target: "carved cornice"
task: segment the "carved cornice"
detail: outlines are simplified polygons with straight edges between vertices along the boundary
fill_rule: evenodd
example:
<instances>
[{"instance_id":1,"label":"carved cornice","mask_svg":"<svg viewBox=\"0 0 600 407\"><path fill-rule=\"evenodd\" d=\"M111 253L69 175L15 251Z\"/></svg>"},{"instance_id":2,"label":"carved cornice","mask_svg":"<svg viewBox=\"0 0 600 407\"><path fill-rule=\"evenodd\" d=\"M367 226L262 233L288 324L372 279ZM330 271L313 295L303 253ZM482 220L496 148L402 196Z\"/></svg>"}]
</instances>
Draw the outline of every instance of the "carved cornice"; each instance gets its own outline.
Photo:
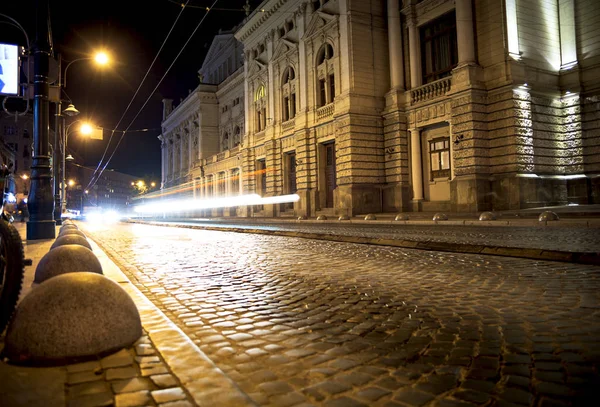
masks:
<instances>
[{"instance_id":1,"label":"carved cornice","mask_svg":"<svg viewBox=\"0 0 600 407\"><path fill-rule=\"evenodd\" d=\"M260 29L261 26L285 4L290 0L278 0L268 2L263 9L259 10L258 9L250 16L248 21L236 32L235 37L241 42L243 42L255 32Z\"/></svg>"}]
</instances>

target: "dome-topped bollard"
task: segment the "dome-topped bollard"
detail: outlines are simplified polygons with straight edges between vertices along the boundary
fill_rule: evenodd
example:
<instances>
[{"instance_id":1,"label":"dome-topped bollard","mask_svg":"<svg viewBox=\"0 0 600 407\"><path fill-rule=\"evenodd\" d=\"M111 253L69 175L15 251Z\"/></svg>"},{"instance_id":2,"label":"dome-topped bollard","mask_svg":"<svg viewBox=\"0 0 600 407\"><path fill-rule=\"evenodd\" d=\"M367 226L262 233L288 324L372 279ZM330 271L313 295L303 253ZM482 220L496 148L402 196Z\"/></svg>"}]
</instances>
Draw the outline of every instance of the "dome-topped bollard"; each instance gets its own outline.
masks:
<instances>
[{"instance_id":1,"label":"dome-topped bollard","mask_svg":"<svg viewBox=\"0 0 600 407\"><path fill-rule=\"evenodd\" d=\"M364 219L365 220L375 220L378 218L373 214L367 214Z\"/></svg>"},{"instance_id":2,"label":"dome-topped bollard","mask_svg":"<svg viewBox=\"0 0 600 407\"><path fill-rule=\"evenodd\" d=\"M77 229L66 229L64 230L59 232L58 237L66 235L78 235L82 237L87 238L87 237L81 230Z\"/></svg>"},{"instance_id":3,"label":"dome-topped bollard","mask_svg":"<svg viewBox=\"0 0 600 407\"><path fill-rule=\"evenodd\" d=\"M341 221L350 220L349 216L347 215L340 215L338 219L338 221Z\"/></svg>"},{"instance_id":4,"label":"dome-topped bollard","mask_svg":"<svg viewBox=\"0 0 600 407\"><path fill-rule=\"evenodd\" d=\"M436 213L433 217L432 221L443 221L448 220L448 216L444 213Z\"/></svg>"},{"instance_id":5,"label":"dome-topped bollard","mask_svg":"<svg viewBox=\"0 0 600 407\"><path fill-rule=\"evenodd\" d=\"M91 272L99 274L103 274L102 266L96 255L89 249L81 245L73 244L68 244L57 247L51 250L42 257L38 263L35 273L34 283L39 284L53 277L63 274L74 272Z\"/></svg>"},{"instance_id":6,"label":"dome-topped bollard","mask_svg":"<svg viewBox=\"0 0 600 407\"><path fill-rule=\"evenodd\" d=\"M398 213L393 220L398 221L408 220L408 215L407 215L403 213Z\"/></svg>"},{"instance_id":7,"label":"dome-topped bollard","mask_svg":"<svg viewBox=\"0 0 600 407\"><path fill-rule=\"evenodd\" d=\"M328 219L326 215L319 215L317 218L318 222L319 221L327 220Z\"/></svg>"},{"instance_id":8,"label":"dome-topped bollard","mask_svg":"<svg viewBox=\"0 0 600 407\"><path fill-rule=\"evenodd\" d=\"M99 357L130 346L142 335L141 319L135 304L126 291L115 282L103 275L89 272L63 274L47 280L26 295L19 304L7 329L2 357L15 364L44 365L70 364Z\"/></svg>"},{"instance_id":9,"label":"dome-topped bollard","mask_svg":"<svg viewBox=\"0 0 600 407\"><path fill-rule=\"evenodd\" d=\"M479 217L479 220L482 221L488 221L497 220L497 217L495 213L490 211L485 211L487 212L482 212Z\"/></svg>"},{"instance_id":10,"label":"dome-topped bollard","mask_svg":"<svg viewBox=\"0 0 600 407\"><path fill-rule=\"evenodd\" d=\"M92 247L87 238L78 235L70 234L67 235L59 235L55 240L51 246L51 250L63 245L70 245L74 244L83 246L92 251Z\"/></svg>"},{"instance_id":11,"label":"dome-topped bollard","mask_svg":"<svg viewBox=\"0 0 600 407\"><path fill-rule=\"evenodd\" d=\"M551 211L543 211L539 216L538 220L539 222L554 221L558 221L559 219L559 217L555 212Z\"/></svg>"}]
</instances>

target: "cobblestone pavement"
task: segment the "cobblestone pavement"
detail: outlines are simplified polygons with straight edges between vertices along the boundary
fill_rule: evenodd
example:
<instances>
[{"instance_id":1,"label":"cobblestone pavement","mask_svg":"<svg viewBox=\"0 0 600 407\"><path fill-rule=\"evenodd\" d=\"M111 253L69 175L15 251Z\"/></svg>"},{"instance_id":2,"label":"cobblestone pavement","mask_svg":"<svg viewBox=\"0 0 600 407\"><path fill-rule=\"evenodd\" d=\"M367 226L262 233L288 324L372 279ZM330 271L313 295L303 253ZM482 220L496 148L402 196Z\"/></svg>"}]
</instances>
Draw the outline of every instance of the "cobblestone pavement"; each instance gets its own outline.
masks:
<instances>
[{"instance_id":1,"label":"cobblestone pavement","mask_svg":"<svg viewBox=\"0 0 600 407\"><path fill-rule=\"evenodd\" d=\"M88 237L96 242L122 269L134 284L194 341L207 356L232 379L260 406L417 406L534 405L538 406L594 405L600 362L600 267L593 266L467 254L446 253L273 236L129 224L112 225L110 229L95 229L90 225L80 225Z\"/></svg>"},{"instance_id":2,"label":"cobblestone pavement","mask_svg":"<svg viewBox=\"0 0 600 407\"><path fill-rule=\"evenodd\" d=\"M286 231L305 233L318 233L330 235L372 237L387 239L396 239L426 242L448 242L462 244L485 244L490 246L530 248L576 252L600 252L600 221L592 227L571 226L549 227L539 226L528 227L516 226L497 226L489 227L481 226L433 225L383 225L353 224L328 222L324 223L287 222L262 224L240 221L236 222L226 221L193 221L188 220L171 222L186 225L195 225L209 227L255 229Z\"/></svg>"}]
</instances>

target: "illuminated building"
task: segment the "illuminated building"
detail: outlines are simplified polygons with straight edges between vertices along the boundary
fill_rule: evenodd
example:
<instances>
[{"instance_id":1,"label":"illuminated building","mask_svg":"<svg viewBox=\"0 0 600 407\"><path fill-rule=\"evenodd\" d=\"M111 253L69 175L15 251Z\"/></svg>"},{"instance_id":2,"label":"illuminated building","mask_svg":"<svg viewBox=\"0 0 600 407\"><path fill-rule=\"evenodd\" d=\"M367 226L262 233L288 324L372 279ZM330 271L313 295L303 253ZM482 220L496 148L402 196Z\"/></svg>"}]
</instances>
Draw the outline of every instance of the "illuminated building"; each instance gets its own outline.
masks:
<instances>
[{"instance_id":1,"label":"illuminated building","mask_svg":"<svg viewBox=\"0 0 600 407\"><path fill-rule=\"evenodd\" d=\"M387 0L319 0L315 1L267 0L231 32L218 34L200 70L202 83L175 108L165 100L163 122L163 190L190 184L196 198L252 193L269 196L297 193L301 199L295 203L213 210L205 215L276 216L355 215L376 212L504 210L551 205L597 203L600 199L600 48L599 15L594 12L595 0L553 0L542 3L519 0Z\"/></svg>"}]
</instances>

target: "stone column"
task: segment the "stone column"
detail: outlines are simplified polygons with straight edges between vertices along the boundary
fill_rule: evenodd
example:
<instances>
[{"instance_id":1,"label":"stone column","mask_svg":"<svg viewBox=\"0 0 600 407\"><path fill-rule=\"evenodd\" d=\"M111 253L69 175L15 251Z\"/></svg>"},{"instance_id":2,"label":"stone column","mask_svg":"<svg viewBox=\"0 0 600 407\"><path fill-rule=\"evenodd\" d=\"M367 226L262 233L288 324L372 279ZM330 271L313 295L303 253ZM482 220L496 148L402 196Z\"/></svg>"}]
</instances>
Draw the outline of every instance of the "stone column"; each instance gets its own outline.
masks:
<instances>
[{"instance_id":1,"label":"stone column","mask_svg":"<svg viewBox=\"0 0 600 407\"><path fill-rule=\"evenodd\" d=\"M475 53L472 5L472 0L456 0L456 18L457 36L458 58L458 65L472 64L476 64Z\"/></svg>"},{"instance_id":2,"label":"stone column","mask_svg":"<svg viewBox=\"0 0 600 407\"><path fill-rule=\"evenodd\" d=\"M409 43L411 84L411 88L413 89L421 86L422 82L421 63L420 59L421 55L420 48L419 33L415 18L410 16L408 23L409 31Z\"/></svg>"},{"instance_id":3,"label":"stone column","mask_svg":"<svg viewBox=\"0 0 600 407\"><path fill-rule=\"evenodd\" d=\"M417 201L423 199L423 185L422 162L421 150L420 129L410 129L411 137L411 146L412 180L413 196L413 200Z\"/></svg>"},{"instance_id":4,"label":"stone column","mask_svg":"<svg viewBox=\"0 0 600 407\"><path fill-rule=\"evenodd\" d=\"M387 4L388 18L388 34L389 54L390 78L391 88L394 89L404 90L404 68L402 50L402 36L400 20L399 4L399 0L388 0Z\"/></svg>"}]
</instances>

